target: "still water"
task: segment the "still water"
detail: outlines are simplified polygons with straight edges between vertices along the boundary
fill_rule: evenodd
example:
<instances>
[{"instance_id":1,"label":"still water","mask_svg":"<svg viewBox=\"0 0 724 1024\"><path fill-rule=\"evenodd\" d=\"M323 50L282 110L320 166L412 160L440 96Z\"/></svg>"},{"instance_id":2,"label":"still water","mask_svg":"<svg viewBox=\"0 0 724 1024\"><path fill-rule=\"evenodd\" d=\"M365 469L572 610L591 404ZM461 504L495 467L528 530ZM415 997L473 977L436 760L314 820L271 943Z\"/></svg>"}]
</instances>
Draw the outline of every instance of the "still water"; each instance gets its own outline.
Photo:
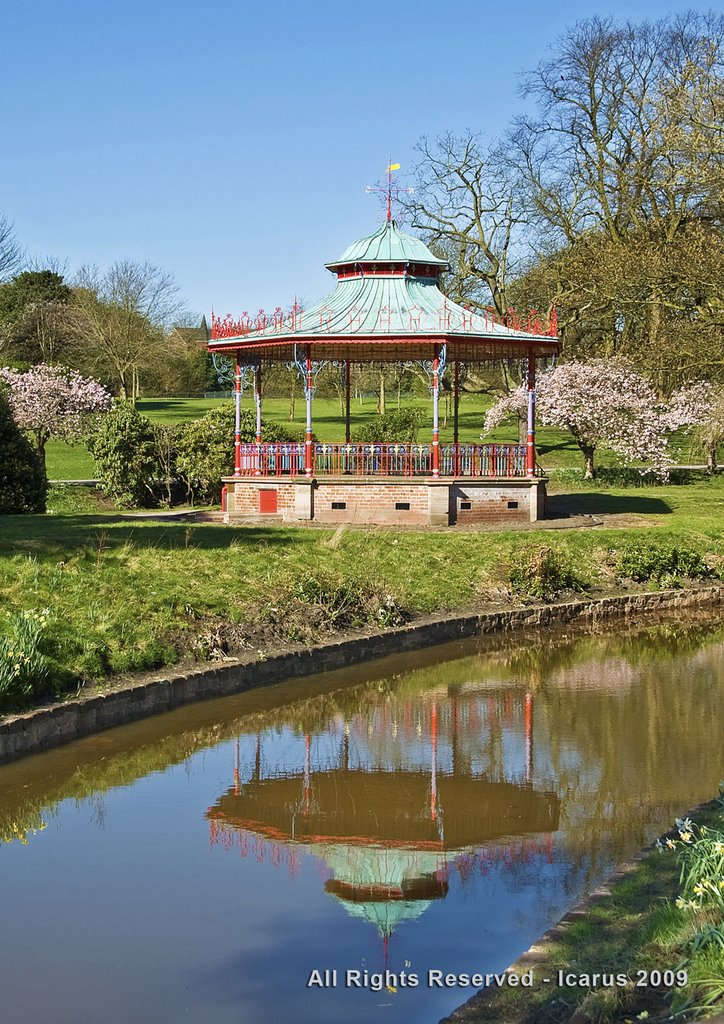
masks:
<instances>
[{"instance_id":1,"label":"still water","mask_svg":"<svg viewBox=\"0 0 724 1024\"><path fill-rule=\"evenodd\" d=\"M715 794L720 776L724 628L702 622L628 631L617 625L602 635L518 637L496 643L467 642L192 707L115 730L0 768L0 864L2 876L1 1020L29 1024L206 1024L339 1023L433 1024L475 991L427 987L427 972L500 972L614 866L664 829L678 814ZM380 991L345 986L346 971L355 979L386 970L418 975L420 985ZM337 971L337 987L307 987L314 971Z\"/></svg>"}]
</instances>

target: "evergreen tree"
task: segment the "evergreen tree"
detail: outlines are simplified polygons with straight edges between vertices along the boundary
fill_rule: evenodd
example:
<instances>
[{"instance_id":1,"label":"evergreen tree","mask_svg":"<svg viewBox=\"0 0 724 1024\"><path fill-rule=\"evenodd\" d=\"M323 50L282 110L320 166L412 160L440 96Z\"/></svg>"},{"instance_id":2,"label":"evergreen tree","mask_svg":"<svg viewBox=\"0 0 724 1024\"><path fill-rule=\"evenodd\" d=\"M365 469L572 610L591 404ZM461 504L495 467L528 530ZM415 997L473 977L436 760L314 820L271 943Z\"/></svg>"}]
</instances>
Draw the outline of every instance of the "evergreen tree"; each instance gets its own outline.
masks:
<instances>
[{"instance_id":1,"label":"evergreen tree","mask_svg":"<svg viewBox=\"0 0 724 1024\"><path fill-rule=\"evenodd\" d=\"M5 395L0 390L0 514L37 513L44 512L47 487L47 479L37 452L15 422Z\"/></svg>"}]
</instances>

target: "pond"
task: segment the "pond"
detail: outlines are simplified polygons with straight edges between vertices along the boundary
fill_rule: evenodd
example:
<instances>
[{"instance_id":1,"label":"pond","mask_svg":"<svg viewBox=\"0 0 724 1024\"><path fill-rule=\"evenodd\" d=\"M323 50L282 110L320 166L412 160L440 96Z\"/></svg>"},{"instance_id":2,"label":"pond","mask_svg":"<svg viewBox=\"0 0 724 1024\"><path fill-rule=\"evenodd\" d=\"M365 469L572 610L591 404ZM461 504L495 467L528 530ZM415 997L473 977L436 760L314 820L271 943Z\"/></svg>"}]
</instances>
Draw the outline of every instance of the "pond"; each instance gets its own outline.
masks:
<instances>
[{"instance_id":1,"label":"pond","mask_svg":"<svg viewBox=\"0 0 724 1024\"><path fill-rule=\"evenodd\" d=\"M670 825L674 817L716 793L720 776L724 626L702 621L626 629L619 623L600 633L517 635L502 640L462 642L186 708L101 734L0 768L0 843L4 924L0 963L4 1020L36 1024L179 1024L254 1024L386 1021L390 1024L432 1024L475 993L475 988L439 986L440 973L499 973L615 866Z\"/></svg>"}]
</instances>

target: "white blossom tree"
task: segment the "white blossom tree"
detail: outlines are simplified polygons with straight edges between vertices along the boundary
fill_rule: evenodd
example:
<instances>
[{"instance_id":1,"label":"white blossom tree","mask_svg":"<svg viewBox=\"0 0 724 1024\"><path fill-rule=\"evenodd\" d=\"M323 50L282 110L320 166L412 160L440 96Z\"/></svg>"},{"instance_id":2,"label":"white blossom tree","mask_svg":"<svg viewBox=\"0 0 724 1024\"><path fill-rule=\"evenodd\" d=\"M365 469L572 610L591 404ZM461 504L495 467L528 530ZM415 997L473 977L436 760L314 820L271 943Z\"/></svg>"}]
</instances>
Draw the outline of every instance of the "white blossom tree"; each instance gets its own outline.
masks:
<instances>
[{"instance_id":1,"label":"white blossom tree","mask_svg":"<svg viewBox=\"0 0 724 1024\"><path fill-rule=\"evenodd\" d=\"M715 472L717 467L717 452L719 445L724 444L724 393L721 387L711 382L698 381L688 383L673 393L666 414L666 421L669 429L694 428L694 438L697 445L705 449L707 460L707 470L711 473Z\"/></svg>"},{"instance_id":2,"label":"white blossom tree","mask_svg":"<svg viewBox=\"0 0 724 1024\"><path fill-rule=\"evenodd\" d=\"M45 468L45 445L51 436L71 443L80 439L98 415L111 407L111 394L94 378L87 378L67 367L38 364L26 372L0 367L0 384L7 387L10 406L18 426L32 436L42 463Z\"/></svg>"},{"instance_id":3,"label":"white blossom tree","mask_svg":"<svg viewBox=\"0 0 724 1024\"><path fill-rule=\"evenodd\" d=\"M624 363L616 361L593 360L587 363L569 362L541 374L536 385L536 410L539 421L546 425L566 429L572 434L585 459L585 479L592 479L595 473L594 456L597 448L603 445L613 450L627 463L643 461L650 463L654 472L665 478L671 461L668 454L666 433L668 424L651 383ZM527 389L523 385L489 409L485 422L485 430L489 431L510 416L524 414L527 401Z\"/></svg>"}]
</instances>

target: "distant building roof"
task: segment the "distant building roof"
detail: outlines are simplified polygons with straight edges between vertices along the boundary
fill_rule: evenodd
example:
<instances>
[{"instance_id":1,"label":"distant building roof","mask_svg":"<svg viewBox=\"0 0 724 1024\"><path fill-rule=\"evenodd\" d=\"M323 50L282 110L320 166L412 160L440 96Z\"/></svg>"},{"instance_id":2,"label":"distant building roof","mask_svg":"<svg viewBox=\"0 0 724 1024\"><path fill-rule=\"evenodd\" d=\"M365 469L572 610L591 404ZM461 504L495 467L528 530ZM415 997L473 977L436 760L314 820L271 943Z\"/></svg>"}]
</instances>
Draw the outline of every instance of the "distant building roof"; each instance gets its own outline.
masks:
<instances>
[{"instance_id":1,"label":"distant building roof","mask_svg":"<svg viewBox=\"0 0 724 1024\"><path fill-rule=\"evenodd\" d=\"M211 335L205 316L203 316L199 327L176 326L170 331L170 336L175 336L181 340L187 342L197 342L201 344L206 345Z\"/></svg>"}]
</instances>

